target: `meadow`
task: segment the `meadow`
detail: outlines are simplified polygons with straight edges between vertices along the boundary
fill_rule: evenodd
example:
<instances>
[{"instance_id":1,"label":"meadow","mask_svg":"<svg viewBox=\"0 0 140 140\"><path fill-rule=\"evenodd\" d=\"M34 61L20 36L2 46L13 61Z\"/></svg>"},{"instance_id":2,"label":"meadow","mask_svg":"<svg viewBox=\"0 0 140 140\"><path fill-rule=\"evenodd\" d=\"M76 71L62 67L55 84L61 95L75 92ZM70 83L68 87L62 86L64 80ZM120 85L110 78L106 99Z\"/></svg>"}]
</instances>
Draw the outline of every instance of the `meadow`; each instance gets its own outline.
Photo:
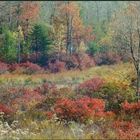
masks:
<instances>
[{"instance_id":1,"label":"meadow","mask_svg":"<svg viewBox=\"0 0 140 140\"><path fill-rule=\"evenodd\" d=\"M22 138L27 139L123 139L140 139L140 120L139 122L140 114L139 115L140 104L136 100L135 89L133 81L135 81L135 74L131 63L122 63L109 66L98 66L83 70L67 71L54 74L34 74L30 75L22 74L14 74L8 73L0 75L0 94L1 98L0 110L4 113L1 113L1 121L0 128L1 126L0 139L18 139Z\"/></svg>"}]
</instances>

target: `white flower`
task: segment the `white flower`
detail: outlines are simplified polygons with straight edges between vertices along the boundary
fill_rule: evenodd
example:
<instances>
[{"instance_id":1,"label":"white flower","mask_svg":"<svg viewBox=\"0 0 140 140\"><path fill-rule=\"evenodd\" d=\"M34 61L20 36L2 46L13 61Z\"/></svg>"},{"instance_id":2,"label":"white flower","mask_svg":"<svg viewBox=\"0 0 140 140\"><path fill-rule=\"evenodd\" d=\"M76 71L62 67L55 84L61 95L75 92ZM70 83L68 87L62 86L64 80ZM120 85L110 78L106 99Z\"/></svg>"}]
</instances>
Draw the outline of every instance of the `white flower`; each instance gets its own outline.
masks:
<instances>
[{"instance_id":1,"label":"white flower","mask_svg":"<svg viewBox=\"0 0 140 140\"><path fill-rule=\"evenodd\" d=\"M0 124L0 130L3 129L3 124Z\"/></svg>"},{"instance_id":2,"label":"white flower","mask_svg":"<svg viewBox=\"0 0 140 140\"><path fill-rule=\"evenodd\" d=\"M21 135L27 135L27 131L21 131Z\"/></svg>"},{"instance_id":3,"label":"white flower","mask_svg":"<svg viewBox=\"0 0 140 140\"><path fill-rule=\"evenodd\" d=\"M0 116L1 114L3 117L4 113L5 112L0 112Z\"/></svg>"},{"instance_id":4,"label":"white flower","mask_svg":"<svg viewBox=\"0 0 140 140\"><path fill-rule=\"evenodd\" d=\"M16 131L12 130L11 133L11 134L16 135Z\"/></svg>"},{"instance_id":5,"label":"white flower","mask_svg":"<svg viewBox=\"0 0 140 140\"><path fill-rule=\"evenodd\" d=\"M18 124L18 122L19 121L15 120L11 123L14 124Z\"/></svg>"},{"instance_id":6,"label":"white flower","mask_svg":"<svg viewBox=\"0 0 140 140\"><path fill-rule=\"evenodd\" d=\"M7 134L8 131L4 130L1 130L1 134L3 135Z\"/></svg>"},{"instance_id":7,"label":"white flower","mask_svg":"<svg viewBox=\"0 0 140 140\"><path fill-rule=\"evenodd\" d=\"M18 129L17 128L16 132L19 136L20 133L20 130Z\"/></svg>"},{"instance_id":8,"label":"white flower","mask_svg":"<svg viewBox=\"0 0 140 140\"><path fill-rule=\"evenodd\" d=\"M4 122L4 126L5 128L9 128L10 127L8 123L6 122Z\"/></svg>"}]
</instances>

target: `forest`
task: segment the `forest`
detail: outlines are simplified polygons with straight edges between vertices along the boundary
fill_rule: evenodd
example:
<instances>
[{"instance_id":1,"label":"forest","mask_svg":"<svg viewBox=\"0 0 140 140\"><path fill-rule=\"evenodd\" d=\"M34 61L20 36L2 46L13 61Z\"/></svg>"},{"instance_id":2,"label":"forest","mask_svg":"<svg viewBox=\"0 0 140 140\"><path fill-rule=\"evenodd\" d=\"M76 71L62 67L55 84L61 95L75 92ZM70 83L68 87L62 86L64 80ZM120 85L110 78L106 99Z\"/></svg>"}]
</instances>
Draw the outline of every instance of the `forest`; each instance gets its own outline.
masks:
<instances>
[{"instance_id":1,"label":"forest","mask_svg":"<svg viewBox=\"0 0 140 140\"><path fill-rule=\"evenodd\" d=\"M94 140L97 139L140 139L140 1L0 1L0 140L41 139L41 140L66 139L75 140L84 139Z\"/></svg>"}]
</instances>

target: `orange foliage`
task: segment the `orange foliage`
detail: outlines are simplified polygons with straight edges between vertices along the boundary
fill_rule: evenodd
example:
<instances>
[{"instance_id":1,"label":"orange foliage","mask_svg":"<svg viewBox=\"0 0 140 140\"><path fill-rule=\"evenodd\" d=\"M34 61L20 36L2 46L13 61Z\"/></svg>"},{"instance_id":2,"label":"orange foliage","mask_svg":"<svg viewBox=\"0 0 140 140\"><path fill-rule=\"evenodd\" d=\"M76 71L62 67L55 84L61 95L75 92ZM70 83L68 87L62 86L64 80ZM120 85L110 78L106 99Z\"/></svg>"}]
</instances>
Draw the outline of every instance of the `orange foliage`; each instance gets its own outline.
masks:
<instances>
[{"instance_id":1,"label":"orange foliage","mask_svg":"<svg viewBox=\"0 0 140 140\"><path fill-rule=\"evenodd\" d=\"M138 126L132 122L122 121L115 121L113 125L114 128L116 129L118 136L119 139L136 139L140 138L140 135L139 126Z\"/></svg>"},{"instance_id":2,"label":"orange foliage","mask_svg":"<svg viewBox=\"0 0 140 140\"><path fill-rule=\"evenodd\" d=\"M122 108L127 111L140 111L140 101L136 103L129 103L126 101L122 104Z\"/></svg>"},{"instance_id":3,"label":"orange foliage","mask_svg":"<svg viewBox=\"0 0 140 140\"><path fill-rule=\"evenodd\" d=\"M34 20L38 17L39 13L39 4L31 1L29 2L25 1L24 3L23 1L22 10L22 14L20 15L20 19L23 20Z\"/></svg>"},{"instance_id":4,"label":"orange foliage","mask_svg":"<svg viewBox=\"0 0 140 140\"><path fill-rule=\"evenodd\" d=\"M79 48L80 42L83 40L86 44L89 41L96 39L95 38L94 34L93 36L93 31L91 26L85 27L85 25L84 25L82 20L80 16L80 7L74 2L70 2L66 4L60 6L60 11L62 14L71 16L72 20L72 25L73 37L72 37L75 41L76 44Z\"/></svg>"}]
</instances>

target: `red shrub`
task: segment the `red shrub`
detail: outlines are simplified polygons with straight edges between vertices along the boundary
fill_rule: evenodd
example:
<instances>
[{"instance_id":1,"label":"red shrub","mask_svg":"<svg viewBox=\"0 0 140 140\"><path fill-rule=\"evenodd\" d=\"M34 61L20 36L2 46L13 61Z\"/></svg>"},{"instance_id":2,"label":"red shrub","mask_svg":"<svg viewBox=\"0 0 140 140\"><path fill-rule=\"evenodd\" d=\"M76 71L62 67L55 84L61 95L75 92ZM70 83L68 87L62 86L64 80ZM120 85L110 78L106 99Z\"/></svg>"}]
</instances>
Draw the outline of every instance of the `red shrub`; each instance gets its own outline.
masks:
<instances>
[{"instance_id":1,"label":"red shrub","mask_svg":"<svg viewBox=\"0 0 140 140\"><path fill-rule=\"evenodd\" d=\"M95 62L93 58L94 57L92 57L85 53L80 53L82 54L78 53L80 54L73 54L66 63L67 70L68 69L79 68L80 70L94 66L95 66Z\"/></svg>"},{"instance_id":2,"label":"red shrub","mask_svg":"<svg viewBox=\"0 0 140 140\"><path fill-rule=\"evenodd\" d=\"M87 94L85 95L91 96L92 94L93 93L97 91L103 86L104 82L104 80L98 77L94 77L93 79L85 81L85 82L80 84L78 87L78 92L81 92L83 94Z\"/></svg>"},{"instance_id":3,"label":"red shrub","mask_svg":"<svg viewBox=\"0 0 140 140\"><path fill-rule=\"evenodd\" d=\"M108 65L118 63L121 61L121 57L117 54L112 52L108 52L104 53L101 53L96 55L95 57L95 61L97 65L106 65L104 64Z\"/></svg>"},{"instance_id":4,"label":"red shrub","mask_svg":"<svg viewBox=\"0 0 140 140\"><path fill-rule=\"evenodd\" d=\"M9 65L9 69L11 72L14 71L18 70L20 67L20 65L16 63L14 64Z\"/></svg>"},{"instance_id":5,"label":"red shrub","mask_svg":"<svg viewBox=\"0 0 140 140\"><path fill-rule=\"evenodd\" d=\"M57 89L55 85L53 84L47 83L45 83L41 86L36 88L35 91L36 91L44 95L51 93Z\"/></svg>"},{"instance_id":6,"label":"red shrub","mask_svg":"<svg viewBox=\"0 0 140 140\"><path fill-rule=\"evenodd\" d=\"M122 108L126 111L140 111L140 101L136 103L129 103L126 101L122 104Z\"/></svg>"},{"instance_id":7,"label":"red shrub","mask_svg":"<svg viewBox=\"0 0 140 140\"><path fill-rule=\"evenodd\" d=\"M115 121L113 124L113 129L114 127L116 131L119 139L136 139L140 138L140 130L139 132L140 127L135 124L131 122L125 121Z\"/></svg>"},{"instance_id":8,"label":"red shrub","mask_svg":"<svg viewBox=\"0 0 140 140\"><path fill-rule=\"evenodd\" d=\"M65 62L60 61L56 60L52 60L49 64L49 70L54 73L59 72L61 72L65 70Z\"/></svg>"},{"instance_id":9,"label":"red shrub","mask_svg":"<svg viewBox=\"0 0 140 140\"><path fill-rule=\"evenodd\" d=\"M133 119L131 118L136 119L138 118L139 120L140 116L140 101L136 103L128 103L126 100L123 104L122 102L122 109L124 110L122 110L125 114L124 118L125 116L126 118L130 117L130 119Z\"/></svg>"},{"instance_id":10,"label":"red shrub","mask_svg":"<svg viewBox=\"0 0 140 140\"><path fill-rule=\"evenodd\" d=\"M93 58L87 54L82 54L80 57L79 55L80 59L80 65L81 69L84 69L89 68L93 66L95 66L95 62Z\"/></svg>"},{"instance_id":11,"label":"red shrub","mask_svg":"<svg viewBox=\"0 0 140 140\"><path fill-rule=\"evenodd\" d=\"M25 68L29 69L29 70L34 72L39 71L42 69L39 65L31 63L32 62L26 62L28 63L24 63L20 64L21 67L25 67Z\"/></svg>"},{"instance_id":12,"label":"red shrub","mask_svg":"<svg viewBox=\"0 0 140 140\"><path fill-rule=\"evenodd\" d=\"M40 95L41 94L37 92L33 90L34 91L30 90L26 90L24 93L23 97L22 95L22 99L23 99L28 102L29 101L34 100L38 101L42 100L44 96Z\"/></svg>"},{"instance_id":13,"label":"red shrub","mask_svg":"<svg viewBox=\"0 0 140 140\"><path fill-rule=\"evenodd\" d=\"M0 74L2 74L8 71L8 65L2 62L0 62Z\"/></svg>"},{"instance_id":14,"label":"red shrub","mask_svg":"<svg viewBox=\"0 0 140 140\"><path fill-rule=\"evenodd\" d=\"M105 111L104 113L105 104L104 101L100 99L96 99L87 97L83 97L83 98L76 99L74 100L66 98L60 99L57 101L54 107L54 113L56 113L57 117L61 120L72 121L70 120L84 122L88 119L91 119L98 116L99 117L101 117L97 114L99 113L104 115ZM108 115L109 117L109 114Z\"/></svg>"},{"instance_id":15,"label":"red shrub","mask_svg":"<svg viewBox=\"0 0 140 140\"><path fill-rule=\"evenodd\" d=\"M7 116L8 115L10 114L14 112L7 106L3 104L0 104L0 112L4 112Z\"/></svg>"},{"instance_id":16,"label":"red shrub","mask_svg":"<svg viewBox=\"0 0 140 140\"><path fill-rule=\"evenodd\" d=\"M93 57L92 57L89 55L85 53L75 53L71 55L70 56L64 53L54 53L49 56L49 60L52 60L47 64L49 64L49 68L51 72L57 72L62 71L66 69L68 70L75 69L79 68L81 70L85 68L91 67L96 65L95 64Z\"/></svg>"},{"instance_id":17,"label":"red shrub","mask_svg":"<svg viewBox=\"0 0 140 140\"><path fill-rule=\"evenodd\" d=\"M26 74L28 74L39 73L43 71L43 67L42 69L39 65L31 63L32 62L27 62L25 63L17 64L13 64L9 66L10 71L14 71L18 73L19 72Z\"/></svg>"},{"instance_id":18,"label":"red shrub","mask_svg":"<svg viewBox=\"0 0 140 140\"><path fill-rule=\"evenodd\" d=\"M33 105L38 103L44 100L44 96L37 92L37 91L27 89L23 91L23 95L22 95L19 97L18 97L11 101L11 106L15 108L13 109L22 109L23 106L25 110L29 108Z\"/></svg>"},{"instance_id":19,"label":"red shrub","mask_svg":"<svg viewBox=\"0 0 140 140\"><path fill-rule=\"evenodd\" d=\"M53 113L50 111L46 112L45 115L49 118L47 119L51 119L53 117Z\"/></svg>"},{"instance_id":20,"label":"red shrub","mask_svg":"<svg viewBox=\"0 0 140 140\"><path fill-rule=\"evenodd\" d=\"M132 122L122 121L116 121L113 123L113 127L116 128L120 128L124 131L128 131L129 129L133 129L134 128L134 124Z\"/></svg>"},{"instance_id":21,"label":"red shrub","mask_svg":"<svg viewBox=\"0 0 140 140\"><path fill-rule=\"evenodd\" d=\"M1 103L6 104L9 106L12 105L10 103L17 98L21 97L22 95L23 97L24 92L24 88L14 87L9 87L5 88L4 86L4 89L1 89L0 99Z\"/></svg>"}]
</instances>

